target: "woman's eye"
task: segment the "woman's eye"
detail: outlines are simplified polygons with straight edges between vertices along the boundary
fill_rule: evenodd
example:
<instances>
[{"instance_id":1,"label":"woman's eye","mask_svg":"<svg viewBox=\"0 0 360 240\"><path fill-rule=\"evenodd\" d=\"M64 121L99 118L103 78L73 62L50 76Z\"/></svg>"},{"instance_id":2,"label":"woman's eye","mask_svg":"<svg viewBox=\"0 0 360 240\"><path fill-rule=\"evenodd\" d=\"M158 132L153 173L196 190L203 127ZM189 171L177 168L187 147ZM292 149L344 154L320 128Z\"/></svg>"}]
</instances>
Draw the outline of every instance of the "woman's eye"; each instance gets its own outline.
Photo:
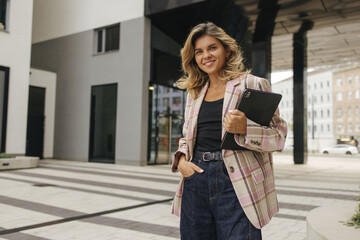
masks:
<instances>
[{"instance_id":1,"label":"woman's eye","mask_svg":"<svg viewBox=\"0 0 360 240\"><path fill-rule=\"evenodd\" d=\"M195 54L197 55L201 53L201 51L196 51Z\"/></svg>"},{"instance_id":2,"label":"woman's eye","mask_svg":"<svg viewBox=\"0 0 360 240\"><path fill-rule=\"evenodd\" d=\"M210 47L210 50L215 50L216 48L217 47L214 46Z\"/></svg>"}]
</instances>

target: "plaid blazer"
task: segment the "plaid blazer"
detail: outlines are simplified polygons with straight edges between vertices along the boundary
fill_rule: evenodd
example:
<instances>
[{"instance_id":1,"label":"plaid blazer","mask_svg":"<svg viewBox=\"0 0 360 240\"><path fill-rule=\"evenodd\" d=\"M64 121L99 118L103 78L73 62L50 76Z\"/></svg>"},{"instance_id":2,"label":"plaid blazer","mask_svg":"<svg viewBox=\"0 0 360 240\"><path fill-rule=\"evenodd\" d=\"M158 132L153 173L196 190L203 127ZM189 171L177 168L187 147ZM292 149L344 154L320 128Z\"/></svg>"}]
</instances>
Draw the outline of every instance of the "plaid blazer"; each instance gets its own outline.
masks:
<instances>
[{"instance_id":1,"label":"plaid blazer","mask_svg":"<svg viewBox=\"0 0 360 240\"><path fill-rule=\"evenodd\" d=\"M277 109L273 117L269 127L261 126L247 119L247 132L246 136L235 134L234 137L236 142L241 146L251 150L247 151L222 150L223 159L227 169L239 201L247 217L254 226L259 229L265 226L270 220L279 210L275 187L272 156L273 151L281 150L284 146L287 133L287 124L279 115L279 110ZM178 151L174 154L174 158L172 164L172 171L176 172L180 153L185 154L186 160L191 161L196 139L198 114L207 90L209 84L206 84L200 92L195 100L188 94L185 112L185 119L183 129L183 138L180 139ZM250 74L244 74L235 79L228 81L226 86L222 114L222 120L229 110L235 109L242 93L245 88L250 88L265 91L272 91L269 82L265 79L254 76ZM182 193L185 179L181 176L177 191L172 204L171 212L176 215L180 216ZM225 133L224 127L222 130L222 138Z\"/></svg>"}]
</instances>

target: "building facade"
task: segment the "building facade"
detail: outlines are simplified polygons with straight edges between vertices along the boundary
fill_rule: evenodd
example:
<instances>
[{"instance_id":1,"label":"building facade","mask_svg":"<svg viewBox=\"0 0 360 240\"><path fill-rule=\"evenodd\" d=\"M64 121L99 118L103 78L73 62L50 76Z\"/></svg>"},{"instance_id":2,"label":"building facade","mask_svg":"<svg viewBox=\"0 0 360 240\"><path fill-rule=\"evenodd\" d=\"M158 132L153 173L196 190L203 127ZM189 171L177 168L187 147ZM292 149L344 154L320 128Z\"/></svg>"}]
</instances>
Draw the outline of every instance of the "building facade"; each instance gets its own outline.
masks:
<instances>
[{"instance_id":1,"label":"building facade","mask_svg":"<svg viewBox=\"0 0 360 240\"><path fill-rule=\"evenodd\" d=\"M0 152L4 152L16 155L25 155L26 153L28 135L27 132L29 87L30 75L30 64L31 44L32 24L33 4L32 0L27 1L15 0L1 0L0 3L0 92L1 99L0 100Z\"/></svg>"},{"instance_id":2,"label":"building facade","mask_svg":"<svg viewBox=\"0 0 360 240\"><path fill-rule=\"evenodd\" d=\"M307 110L308 152L319 152L322 148L330 146L336 143L333 130L334 126L333 119L333 73L329 70L319 70L308 73L307 90ZM281 116L287 121L289 126L288 131L287 145L293 145L293 79L289 78L273 84L272 88L274 92L281 93L283 97L279 106Z\"/></svg>"},{"instance_id":3,"label":"building facade","mask_svg":"<svg viewBox=\"0 0 360 240\"><path fill-rule=\"evenodd\" d=\"M147 148L149 89L150 63L150 21L143 16L144 5L142 0L114 1L68 1L52 1L34 0L34 22L31 63L32 68L55 73L57 77L56 81L55 126L53 150L54 158L88 161L145 165L147 161ZM67 12L67 17L63 18L62 12Z\"/></svg>"},{"instance_id":4,"label":"building facade","mask_svg":"<svg viewBox=\"0 0 360 240\"><path fill-rule=\"evenodd\" d=\"M334 132L336 138L338 142L350 142L352 138L356 139L360 139L360 72L360 68L353 68L340 71L334 72L333 82L334 88L333 87L334 105L334 114L333 119L335 127Z\"/></svg>"},{"instance_id":5,"label":"building facade","mask_svg":"<svg viewBox=\"0 0 360 240\"><path fill-rule=\"evenodd\" d=\"M34 0L34 10L31 67L35 70L56 74L55 121L54 125L53 158L72 160L141 165L160 163L168 163L177 147L177 141L181 136L182 118L185 98L184 91L176 88L174 83L181 75L181 67L179 55L181 45L151 23L150 19L144 16L145 0L110 1L100 2L95 0L87 1L54 1ZM67 12L67 19L63 18L62 12Z\"/></svg>"}]
</instances>

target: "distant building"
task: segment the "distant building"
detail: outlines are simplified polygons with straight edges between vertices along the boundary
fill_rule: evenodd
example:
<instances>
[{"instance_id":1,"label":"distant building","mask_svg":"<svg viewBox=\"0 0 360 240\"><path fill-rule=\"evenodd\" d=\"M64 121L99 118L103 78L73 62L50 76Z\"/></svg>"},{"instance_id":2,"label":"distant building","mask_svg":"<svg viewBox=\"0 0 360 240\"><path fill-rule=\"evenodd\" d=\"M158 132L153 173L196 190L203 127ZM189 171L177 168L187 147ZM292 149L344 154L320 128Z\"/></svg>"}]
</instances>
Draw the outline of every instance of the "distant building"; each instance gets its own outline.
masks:
<instances>
[{"instance_id":1,"label":"distant building","mask_svg":"<svg viewBox=\"0 0 360 240\"><path fill-rule=\"evenodd\" d=\"M307 108L308 152L318 152L324 147L335 144L335 139L333 129L333 120L332 73L330 70L320 70L308 73L307 86ZM280 115L288 122L288 134L287 145L293 144L293 79L292 77L273 84L272 88L274 92L282 93L283 97L279 105Z\"/></svg>"},{"instance_id":2,"label":"distant building","mask_svg":"<svg viewBox=\"0 0 360 240\"><path fill-rule=\"evenodd\" d=\"M353 68L340 71L334 72L333 82L334 88L333 87L334 105L334 115L333 119L335 127L334 132L335 132L335 136L338 142L350 143L352 137L355 139L360 139L360 72L360 68Z\"/></svg>"}]
</instances>

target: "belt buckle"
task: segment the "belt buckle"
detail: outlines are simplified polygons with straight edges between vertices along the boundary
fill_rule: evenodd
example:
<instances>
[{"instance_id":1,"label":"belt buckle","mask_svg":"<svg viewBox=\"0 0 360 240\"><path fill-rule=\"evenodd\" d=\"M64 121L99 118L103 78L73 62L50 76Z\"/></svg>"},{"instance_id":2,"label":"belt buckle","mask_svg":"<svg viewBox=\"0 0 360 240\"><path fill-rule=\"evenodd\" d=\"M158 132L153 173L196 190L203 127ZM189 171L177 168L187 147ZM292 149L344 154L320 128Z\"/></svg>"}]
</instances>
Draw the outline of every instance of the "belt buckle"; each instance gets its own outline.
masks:
<instances>
[{"instance_id":1,"label":"belt buckle","mask_svg":"<svg viewBox=\"0 0 360 240\"><path fill-rule=\"evenodd\" d=\"M202 161L209 161L213 160L214 156L214 154L210 152L204 152L202 157Z\"/></svg>"}]
</instances>

